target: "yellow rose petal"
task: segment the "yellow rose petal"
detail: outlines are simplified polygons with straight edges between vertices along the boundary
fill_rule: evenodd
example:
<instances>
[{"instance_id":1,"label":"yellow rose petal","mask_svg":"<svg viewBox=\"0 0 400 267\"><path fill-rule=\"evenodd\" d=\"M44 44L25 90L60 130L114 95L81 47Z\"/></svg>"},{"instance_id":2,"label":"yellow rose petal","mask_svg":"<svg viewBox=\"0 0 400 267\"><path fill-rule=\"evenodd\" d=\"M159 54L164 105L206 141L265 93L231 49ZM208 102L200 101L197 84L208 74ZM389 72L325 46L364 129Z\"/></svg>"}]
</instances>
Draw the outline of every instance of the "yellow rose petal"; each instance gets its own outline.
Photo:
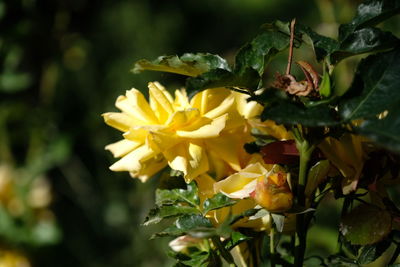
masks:
<instances>
[{"instance_id":1,"label":"yellow rose petal","mask_svg":"<svg viewBox=\"0 0 400 267\"><path fill-rule=\"evenodd\" d=\"M137 172L141 169L142 165L141 166L141 161L144 161L152 157L155 157L157 154L146 145L143 145L129 153L113 164L110 168L113 171L122 171Z\"/></svg>"},{"instance_id":2,"label":"yellow rose petal","mask_svg":"<svg viewBox=\"0 0 400 267\"><path fill-rule=\"evenodd\" d=\"M115 157L120 157L124 156L142 144L140 142L136 142L125 139L123 139L115 143L107 145L105 148L105 149L110 151L113 155Z\"/></svg>"},{"instance_id":3,"label":"yellow rose petal","mask_svg":"<svg viewBox=\"0 0 400 267\"><path fill-rule=\"evenodd\" d=\"M148 88L149 86L150 104L151 108L154 112L158 118L161 123L162 123L166 122L171 114L173 114L174 110L173 105L173 100L170 94L165 89L165 88L155 81L154 83L149 83Z\"/></svg>"},{"instance_id":4,"label":"yellow rose petal","mask_svg":"<svg viewBox=\"0 0 400 267\"><path fill-rule=\"evenodd\" d=\"M134 118L128 115L123 113L109 112L102 114L102 115L104 119L105 123L121 131L125 131L129 130L130 126L131 125L135 122Z\"/></svg>"},{"instance_id":5,"label":"yellow rose petal","mask_svg":"<svg viewBox=\"0 0 400 267\"><path fill-rule=\"evenodd\" d=\"M192 138L208 138L217 137L223 129L224 129L227 118L227 114L224 115L215 119L210 123L212 124L205 125L196 130L192 131L176 131L176 134L181 137Z\"/></svg>"}]
</instances>

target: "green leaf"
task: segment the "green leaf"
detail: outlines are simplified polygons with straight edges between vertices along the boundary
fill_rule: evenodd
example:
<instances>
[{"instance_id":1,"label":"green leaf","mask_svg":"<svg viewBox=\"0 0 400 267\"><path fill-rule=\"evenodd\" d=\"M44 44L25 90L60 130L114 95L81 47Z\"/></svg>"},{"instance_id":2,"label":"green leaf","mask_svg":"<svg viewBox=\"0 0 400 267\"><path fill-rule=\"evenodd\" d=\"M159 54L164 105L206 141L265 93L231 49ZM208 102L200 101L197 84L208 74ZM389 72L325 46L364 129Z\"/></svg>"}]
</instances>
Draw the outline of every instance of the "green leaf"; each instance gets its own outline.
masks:
<instances>
[{"instance_id":1,"label":"green leaf","mask_svg":"<svg viewBox=\"0 0 400 267\"><path fill-rule=\"evenodd\" d=\"M359 255L358 254L357 260L359 264L366 264L370 263L374 261L378 258L390 247L391 243L391 242L387 240L383 240L383 241L373 245L369 245L362 247L362 248Z\"/></svg>"},{"instance_id":2,"label":"green leaf","mask_svg":"<svg viewBox=\"0 0 400 267\"><path fill-rule=\"evenodd\" d=\"M163 206L157 207L151 210L150 211L148 216L147 216L143 225L147 226L153 224L159 223L162 219L169 218L179 216L185 214L194 214L199 213L198 209L190 206L185 206L175 205L167 206Z\"/></svg>"},{"instance_id":3,"label":"green leaf","mask_svg":"<svg viewBox=\"0 0 400 267\"><path fill-rule=\"evenodd\" d=\"M319 34L315 32L310 28L306 26L299 24L297 24L295 29L296 35L300 35L302 36L302 40L307 44L312 46L316 55L317 59L317 60L321 60L334 51L339 47L339 42L333 39Z\"/></svg>"},{"instance_id":4,"label":"green leaf","mask_svg":"<svg viewBox=\"0 0 400 267\"><path fill-rule=\"evenodd\" d=\"M331 83L330 76L328 72L329 71L324 70L324 71L320 87L319 88L319 92L321 96L325 97L329 97L331 94Z\"/></svg>"},{"instance_id":5,"label":"green leaf","mask_svg":"<svg viewBox=\"0 0 400 267\"><path fill-rule=\"evenodd\" d=\"M216 235L215 228L212 227L210 220L199 214L186 214L176 219L174 224L160 232L153 235L152 238L158 237L171 236L178 236L186 234L190 234L191 236L200 238L214 236Z\"/></svg>"},{"instance_id":6,"label":"green leaf","mask_svg":"<svg viewBox=\"0 0 400 267\"><path fill-rule=\"evenodd\" d=\"M282 232L284 228L284 224L286 216L282 214L278 214L272 213L271 215L276 228L278 232Z\"/></svg>"},{"instance_id":7,"label":"green leaf","mask_svg":"<svg viewBox=\"0 0 400 267\"><path fill-rule=\"evenodd\" d=\"M193 207L198 207L200 203L200 200L198 196L198 189L196 183L193 181L187 185L187 189L174 189L170 190L164 189L157 189L156 192L156 205L160 206L165 205L171 205L179 202L184 203L186 203Z\"/></svg>"},{"instance_id":8,"label":"green leaf","mask_svg":"<svg viewBox=\"0 0 400 267\"><path fill-rule=\"evenodd\" d=\"M231 206L237 203L237 200L232 199L221 193L219 193L210 198L206 199L203 204L203 212L204 214L212 210L213 210L228 206Z\"/></svg>"},{"instance_id":9,"label":"green leaf","mask_svg":"<svg viewBox=\"0 0 400 267\"><path fill-rule=\"evenodd\" d=\"M394 35L389 32L385 32L379 29L375 28L362 28L348 35L346 39L341 42L339 47L331 54L331 62L336 63L345 58L351 56L365 53L370 52L378 52L390 49L394 47L399 44L399 40Z\"/></svg>"},{"instance_id":10,"label":"green leaf","mask_svg":"<svg viewBox=\"0 0 400 267\"><path fill-rule=\"evenodd\" d=\"M360 267L359 264L356 263L355 260L344 257L340 255L333 255L328 257L328 266L331 267Z\"/></svg>"},{"instance_id":11,"label":"green leaf","mask_svg":"<svg viewBox=\"0 0 400 267\"><path fill-rule=\"evenodd\" d=\"M136 62L132 70L135 74L145 70L168 72L180 74L188 76L197 76L212 69L218 68L228 70L230 69L225 59L221 58L220 56L206 53L201 53L195 54L187 53L180 57L176 56L162 56L151 62L143 59Z\"/></svg>"},{"instance_id":12,"label":"green leaf","mask_svg":"<svg viewBox=\"0 0 400 267\"><path fill-rule=\"evenodd\" d=\"M343 217L342 220L340 230L343 236L354 245L367 245L376 243L384 239L389 233L391 229L391 225L392 219L390 214L387 210L382 210L374 206L362 204Z\"/></svg>"},{"instance_id":13,"label":"green leaf","mask_svg":"<svg viewBox=\"0 0 400 267\"><path fill-rule=\"evenodd\" d=\"M321 160L311 167L308 173L307 184L305 190L305 195L309 197L314 191L321 182L326 178L330 168L330 164L328 160Z\"/></svg>"},{"instance_id":14,"label":"green leaf","mask_svg":"<svg viewBox=\"0 0 400 267\"><path fill-rule=\"evenodd\" d=\"M236 246L243 242L247 241L252 239L252 237L247 236L237 231L233 231L231 234L230 238L224 241L224 245L225 247L228 251L232 249Z\"/></svg>"},{"instance_id":15,"label":"green leaf","mask_svg":"<svg viewBox=\"0 0 400 267\"><path fill-rule=\"evenodd\" d=\"M400 153L400 102L399 102L392 107L394 107L384 119L374 119L365 121L358 127L354 130L367 137L372 141L384 147L389 150Z\"/></svg>"},{"instance_id":16,"label":"green leaf","mask_svg":"<svg viewBox=\"0 0 400 267\"><path fill-rule=\"evenodd\" d=\"M289 36L286 34L280 31L272 24L270 28L263 25L266 30L257 36L250 42L246 44L241 48L236 56L235 61L235 72L240 74L246 72L249 67L257 71L260 76L263 74L265 65L268 63L275 54L286 49L289 44Z\"/></svg>"},{"instance_id":17,"label":"green leaf","mask_svg":"<svg viewBox=\"0 0 400 267\"><path fill-rule=\"evenodd\" d=\"M212 88L225 87L232 87L247 88L253 91L257 89L259 84L260 78L259 74L255 70L248 68L241 73L234 73L224 69L214 69L201 75L187 79L186 84L187 91L191 92L196 90L200 90Z\"/></svg>"},{"instance_id":18,"label":"green leaf","mask_svg":"<svg viewBox=\"0 0 400 267\"><path fill-rule=\"evenodd\" d=\"M344 40L356 30L364 27L373 26L389 18L394 15L398 14L400 10L400 1L396 0L369 0L364 2L358 6L356 15L350 23L341 25L339 29L339 40L342 41Z\"/></svg>"},{"instance_id":19,"label":"green leaf","mask_svg":"<svg viewBox=\"0 0 400 267\"><path fill-rule=\"evenodd\" d=\"M327 126L336 125L340 122L336 118L336 112L328 106L323 104L316 106L308 108L305 107L301 104L294 103L287 101L268 106L264 109L261 115L261 118L263 121L268 119L273 120L278 124L289 124L287 125L301 124L305 126L313 127L320 126Z\"/></svg>"},{"instance_id":20,"label":"green leaf","mask_svg":"<svg viewBox=\"0 0 400 267\"><path fill-rule=\"evenodd\" d=\"M395 103L400 101L400 95L398 89L400 86L400 63L400 48L389 52L373 55L368 57L360 62L355 78L351 87L343 97L342 101L339 105L339 111L343 119L349 120L372 117L384 111L389 106L391 106Z\"/></svg>"}]
</instances>

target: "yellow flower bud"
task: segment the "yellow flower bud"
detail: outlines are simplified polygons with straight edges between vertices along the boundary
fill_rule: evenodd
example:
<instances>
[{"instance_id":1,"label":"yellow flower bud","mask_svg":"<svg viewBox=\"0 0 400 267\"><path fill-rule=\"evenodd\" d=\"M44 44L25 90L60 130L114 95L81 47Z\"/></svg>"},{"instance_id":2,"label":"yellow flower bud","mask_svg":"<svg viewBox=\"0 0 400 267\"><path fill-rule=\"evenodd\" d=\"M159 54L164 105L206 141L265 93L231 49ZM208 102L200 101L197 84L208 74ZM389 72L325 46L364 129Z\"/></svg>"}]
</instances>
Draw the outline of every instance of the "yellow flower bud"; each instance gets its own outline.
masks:
<instances>
[{"instance_id":1,"label":"yellow flower bud","mask_svg":"<svg viewBox=\"0 0 400 267\"><path fill-rule=\"evenodd\" d=\"M286 211L291 208L293 201L293 195L291 191L287 182L287 173L280 171L275 172L273 171L270 175L258 178L255 190L251 195L259 205L271 212L281 212Z\"/></svg>"}]
</instances>

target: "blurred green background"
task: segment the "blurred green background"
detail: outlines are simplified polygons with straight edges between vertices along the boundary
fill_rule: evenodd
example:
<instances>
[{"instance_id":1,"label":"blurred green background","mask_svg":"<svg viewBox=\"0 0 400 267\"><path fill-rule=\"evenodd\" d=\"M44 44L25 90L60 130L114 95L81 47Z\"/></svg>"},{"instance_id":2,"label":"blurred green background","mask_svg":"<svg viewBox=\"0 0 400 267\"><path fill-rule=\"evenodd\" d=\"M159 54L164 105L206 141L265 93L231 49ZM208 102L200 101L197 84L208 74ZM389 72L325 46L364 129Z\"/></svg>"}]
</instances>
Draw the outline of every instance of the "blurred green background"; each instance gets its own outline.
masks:
<instances>
[{"instance_id":1,"label":"blurred green background","mask_svg":"<svg viewBox=\"0 0 400 267\"><path fill-rule=\"evenodd\" d=\"M7 171L0 172L0 193L6 192L4 197L0 196L0 263L2 250L18 251L30 260L32 266L169 266L173 263L166 257L167 240L148 240L157 228L139 226L154 203L154 190L159 182L156 178L145 184L130 178L127 173L113 173L107 168L115 161L104 146L120 139L120 133L103 124L102 113L116 110L114 104L116 97L132 87L147 91L147 82L157 80L173 89L182 84L182 77L167 74L147 73L136 75L129 72L135 61L143 58L154 59L160 55L181 54L188 52L208 52L221 55L231 61L238 48L257 34L260 25L277 19L289 20L296 16L298 21L326 35L335 36L337 24L351 20L357 1L335 0L300 1L280 0L198 0L137 0L133 1L109 0L12 0L0 2L0 167ZM38 200L42 205L34 205Z\"/></svg>"}]
</instances>

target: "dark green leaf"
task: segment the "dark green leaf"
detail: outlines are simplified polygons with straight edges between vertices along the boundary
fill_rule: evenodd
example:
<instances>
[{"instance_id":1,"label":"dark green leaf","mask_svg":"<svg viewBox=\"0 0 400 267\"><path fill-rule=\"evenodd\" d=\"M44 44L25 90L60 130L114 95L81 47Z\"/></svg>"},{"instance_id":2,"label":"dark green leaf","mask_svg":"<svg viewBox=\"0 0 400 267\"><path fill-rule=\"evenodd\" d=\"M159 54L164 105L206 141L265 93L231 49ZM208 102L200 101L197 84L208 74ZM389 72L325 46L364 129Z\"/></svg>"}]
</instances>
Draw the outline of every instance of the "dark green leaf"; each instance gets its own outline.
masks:
<instances>
[{"instance_id":1,"label":"dark green leaf","mask_svg":"<svg viewBox=\"0 0 400 267\"><path fill-rule=\"evenodd\" d=\"M213 210L228 206L231 206L237 203L237 200L232 199L221 193L219 193L210 198L205 200L205 201L203 204L203 213L206 213L212 210Z\"/></svg>"},{"instance_id":2,"label":"dark green leaf","mask_svg":"<svg viewBox=\"0 0 400 267\"><path fill-rule=\"evenodd\" d=\"M143 225L147 226L147 225L159 223L162 219L169 218L179 216L185 214L194 214L199 213L198 209L194 208L190 206L185 206L175 205L167 206L163 206L157 207L149 212L149 215L147 216Z\"/></svg>"},{"instance_id":3,"label":"dark green leaf","mask_svg":"<svg viewBox=\"0 0 400 267\"><path fill-rule=\"evenodd\" d=\"M280 31L275 27L268 27L263 26L266 30L257 36L250 42L245 45L241 48L236 56L235 61L235 73L241 74L246 72L249 67L257 71L259 75L263 74L265 66L276 53L283 50L287 48L289 44L289 36L286 34Z\"/></svg>"},{"instance_id":4,"label":"dark green leaf","mask_svg":"<svg viewBox=\"0 0 400 267\"><path fill-rule=\"evenodd\" d=\"M333 255L328 257L328 266L331 267L359 267L359 266L355 261L355 260L344 257L340 255Z\"/></svg>"},{"instance_id":5,"label":"dark green leaf","mask_svg":"<svg viewBox=\"0 0 400 267\"><path fill-rule=\"evenodd\" d=\"M395 104L393 109L389 111L389 114L385 118L380 120L378 119L368 120L363 122L360 127L354 129L359 133L367 137L372 141L392 151L400 153L400 102Z\"/></svg>"},{"instance_id":6,"label":"dark green leaf","mask_svg":"<svg viewBox=\"0 0 400 267\"><path fill-rule=\"evenodd\" d=\"M160 71L164 72L168 72L180 74L188 76L196 76L208 71L212 69L220 68L221 69L229 70L229 66L225 60L217 55L210 54L206 53L201 53L195 54L187 53L180 57L176 56L162 56L151 62L143 59L136 62L134 68L131 70L135 73L138 73L144 70Z\"/></svg>"},{"instance_id":7,"label":"dark green leaf","mask_svg":"<svg viewBox=\"0 0 400 267\"><path fill-rule=\"evenodd\" d=\"M301 124L305 126L315 127L316 126L326 126L335 125L340 122L336 119L336 112L327 105L320 105L313 107L307 108L300 104L292 103L288 101L284 101L274 105L268 106L264 109L261 115L261 120L273 120L279 124L287 124L292 125L297 124Z\"/></svg>"},{"instance_id":8,"label":"dark green leaf","mask_svg":"<svg viewBox=\"0 0 400 267\"><path fill-rule=\"evenodd\" d=\"M158 206L165 205L169 205L174 204L178 202L186 203L193 207L197 207L200 203L200 201L198 195L198 190L197 186L195 182L191 182L191 183L187 185L187 189L174 189L170 190L164 189L157 189L156 192L156 203Z\"/></svg>"},{"instance_id":9,"label":"dark green leaf","mask_svg":"<svg viewBox=\"0 0 400 267\"><path fill-rule=\"evenodd\" d=\"M356 31L349 35L346 39L341 42L339 47L332 53L331 58L331 63L336 63L345 58L351 56L365 53L370 52L378 52L390 49L394 47L399 44L399 40L391 33L382 31L376 28L363 28Z\"/></svg>"},{"instance_id":10,"label":"dark green leaf","mask_svg":"<svg viewBox=\"0 0 400 267\"><path fill-rule=\"evenodd\" d=\"M400 48L399 48L390 52L373 55L360 62L354 81L351 87L344 96L344 100L339 104L339 111L342 117L346 120L350 120L362 118L372 117L384 111L388 106L392 106L395 103L400 101L400 95L398 92L398 88L400 88L400 63Z\"/></svg>"},{"instance_id":11,"label":"dark green leaf","mask_svg":"<svg viewBox=\"0 0 400 267\"><path fill-rule=\"evenodd\" d=\"M373 244L378 242L384 239L389 233L391 229L391 223L392 219L390 214L388 211L382 210L373 206L365 204L362 204L347 214L342 218L341 227L340 231L344 237L354 245L364 245Z\"/></svg>"},{"instance_id":12,"label":"dark green leaf","mask_svg":"<svg viewBox=\"0 0 400 267\"><path fill-rule=\"evenodd\" d=\"M373 245L369 245L362 247L362 248L358 257L357 260L359 264L366 264L370 263L374 261L378 258L390 247L391 243L390 241L386 240L383 241Z\"/></svg>"},{"instance_id":13,"label":"dark green leaf","mask_svg":"<svg viewBox=\"0 0 400 267\"><path fill-rule=\"evenodd\" d=\"M215 236L215 230L212 226L211 222L203 216L198 214L185 214L177 219L173 225L156 234L151 237L153 238L157 237L170 236L179 236L185 234L189 234L195 237L203 238L204 237Z\"/></svg>"},{"instance_id":14,"label":"dark green leaf","mask_svg":"<svg viewBox=\"0 0 400 267\"><path fill-rule=\"evenodd\" d=\"M248 67L243 73L237 74L224 69L214 69L199 76L187 79L186 83L186 87L189 92L196 90L201 90L210 88L227 87L235 87L252 89L253 91L257 89L259 84L260 78L259 74L254 70Z\"/></svg>"},{"instance_id":15,"label":"dark green leaf","mask_svg":"<svg viewBox=\"0 0 400 267\"><path fill-rule=\"evenodd\" d=\"M241 243L252 239L252 237L247 236L237 231L233 231L231 234L230 238L225 241L224 242L225 247L228 251L235 247L236 246Z\"/></svg>"},{"instance_id":16,"label":"dark green leaf","mask_svg":"<svg viewBox=\"0 0 400 267\"><path fill-rule=\"evenodd\" d=\"M364 2L358 6L356 15L350 23L341 25L339 29L339 40L342 41L344 40L351 34L356 30L364 27L373 26L389 18L394 15L399 13L400 9L400 0L369 0Z\"/></svg>"},{"instance_id":17,"label":"dark green leaf","mask_svg":"<svg viewBox=\"0 0 400 267\"><path fill-rule=\"evenodd\" d=\"M197 267L204 266L216 266L214 267L222 266L220 259L213 251L198 251L200 252L192 253L190 255L191 259L179 261L182 263L186 265L187 266L193 266Z\"/></svg>"},{"instance_id":18,"label":"dark green leaf","mask_svg":"<svg viewBox=\"0 0 400 267\"><path fill-rule=\"evenodd\" d=\"M334 51L339 47L339 43L335 40L331 38L321 35L315 32L308 27L300 24L299 23L296 27L296 35L300 34L302 36L302 40L307 44L311 45L313 48L317 58L317 60L321 60L325 57L330 54Z\"/></svg>"}]
</instances>

